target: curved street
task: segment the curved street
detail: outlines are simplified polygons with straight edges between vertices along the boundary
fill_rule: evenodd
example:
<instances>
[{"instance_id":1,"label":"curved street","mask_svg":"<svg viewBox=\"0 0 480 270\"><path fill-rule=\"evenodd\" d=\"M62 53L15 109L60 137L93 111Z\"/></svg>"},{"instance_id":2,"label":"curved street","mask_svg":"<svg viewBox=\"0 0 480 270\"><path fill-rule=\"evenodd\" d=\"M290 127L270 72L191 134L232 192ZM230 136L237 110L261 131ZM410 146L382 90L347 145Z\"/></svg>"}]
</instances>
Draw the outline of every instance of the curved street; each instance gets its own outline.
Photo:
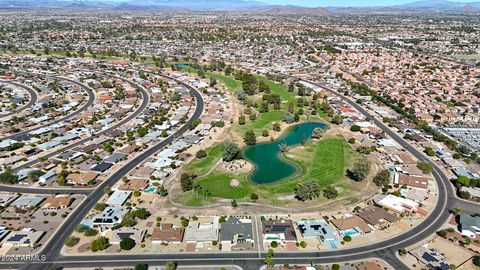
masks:
<instances>
[{"instance_id":1,"label":"curved street","mask_svg":"<svg viewBox=\"0 0 480 270\"><path fill-rule=\"evenodd\" d=\"M245 269L257 269L263 264L264 252L201 253L139 254L71 256L59 256L65 238L73 232L75 226L80 223L86 214L103 195L102 187L116 182L132 168L146 158L170 143L175 138L187 131L189 123L200 116L203 109L203 101L200 94L194 89L187 86L195 95L197 102L197 108L191 119L176 133L165 140L149 149L113 175L87 197L81 208L77 208L63 225L57 234L52 237L53 241L48 242L41 253L47 255L47 261L34 266L39 267L49 264L78 267L95 264L97 266L119 266L127 264L133 264L139 261L162 264L171 260L176 261L184 265L231 264L239 265ZM389 239L362 246L345 249L311 252L275 253L274 258L276 263L302 264L309 263L329 263L360 260L374 257L383 259L389 263L396 269L408 269L396 256L398 249L412 245L426 238L437 231L450 218L449 209L454 208L456 200L454 192L448 178L437 165L433 164L433 175L438 185L437 204L433 210L422 223L403 233ZM323 88L344 100L368 117L380 128L418 159L428 161L424 155L413 147L401 137L375 118L358 104L335 91L321 84L308 82Z\"/></svg>"},{"instance_id":2,"label":"curved street","mask_svg":"<svg viewBox=\"0 0 480 270\"><path fill-rule=\"evenodd\" d=\"M91 89L87 86L81 83L67 78L55 76L49 76L52 78L59 80L63 80L71 82L78 85L83 89L84 89L88 96L88 99L86 103L82 106L76 110L70 113L63 117L59 118L44 125L23 131L13 134L0 138L0 140L10 139L14 139L15 137L30 133L30 132L41 129L41 128L65 121L82 112L92 105L95 99L95 95Z\"/></svg>"},{"instance_id":3,"label":"curved street","mask_svg":"<svg viewBox=\"0 0 480 270\"><path fill-rule=\"evenodd\" d=\"M16 114L24 110L33 105L37 102L38 98L38 96L36 92L31 88L25 85L9 80L0 80L0 83L10 84L22 88L28 92L30 96L29 102L25 105L9 113L4 114L0 114L0 118L2 118Z\"/></svg>"}]
</instances>

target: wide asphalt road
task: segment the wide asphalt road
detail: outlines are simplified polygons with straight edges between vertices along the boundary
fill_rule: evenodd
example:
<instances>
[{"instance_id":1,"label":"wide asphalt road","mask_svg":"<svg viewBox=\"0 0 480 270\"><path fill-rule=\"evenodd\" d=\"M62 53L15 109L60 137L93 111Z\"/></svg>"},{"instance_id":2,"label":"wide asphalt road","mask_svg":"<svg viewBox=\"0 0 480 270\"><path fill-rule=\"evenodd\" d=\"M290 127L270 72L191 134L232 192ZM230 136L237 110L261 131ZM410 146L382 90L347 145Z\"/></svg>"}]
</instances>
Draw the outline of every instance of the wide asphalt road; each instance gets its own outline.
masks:
<instances>
[{"instance_id":1,"label":"wide asphalt road","mask_svg":"<svg viewBox=\"0 0 480 270\"><path fill-rule=\"evenodd\" d=\"M87 214L102 197L104 194L103 188L107 186L112 186L130 171L146 159L173 142L184 134L189 131L189 127L194 120L199 119L203 112L204 108L204 102L200 92L185 83L171 77L165 75L157 74L173 80L187 88L195 99L196 103L196 107L194 112L187 122L183 125L174 133L167 137L162 141L146 150L138 156L115 172L106 180L101 183L95 190L93 190L79 206L75 208L58 229L50 238L50 239L42 248L39 254L46 256L47 262L42 263L28 264L24 262L20 264L22 268L31 269L35 268L42 269L48 269L49 265L61 260L60 252L64 244L64 240L73 233L76 226L81 223ZM91 262L87 255L83 262ZM98 266L96 262L92 262L90 266ZM69 259L69 257L64 257Z\"/></svg>"},{"instance_id":2,"label":"wide asphalt road","mask_svg":"<svg viewBox=\"0 0 480 270\"><path fill-rule=\"evenodd\" d=\"M6 117L11 115L16 114L22 111L36 103L38 99L38 96L36 92L32 88L28 87L25 85L9 80L0 80L0 83L10 84L22 88L28 92L30 96L29 102L25 105L9 113L1 114L0 113L0 118Z\"/></svg>"},{"instance_id":3,"label":"wide asphalt road","mask_svg":"<svg viewBox=\"0 0 480 270\"><path fill-rule=\"evenodd\" d=\"M433 175L438 186L437 196L438 200L436 205L429 215L418 225L403 233L389 239L357 247L334 250L306 252L275 253L273 258L276 264L288 263L292 264L319 263L319 264L344 262L368 259L374 257L384 259L396 269L409 269L395 257L397 250L415 244L431 235L441 227L449 218L449 211L454 205L455 197L451 184L446 176L437 165L433 164ZM192 253L156 254L121 255L117 254L105 255L71 256L57 256L63 244L63 239L72 233L75 226L81 222L84 216L102 196L103 192L100 188L87 199L81 210L77 209L64 224L60 231L65 232L52 236L53 240L46 245L43 254L47 254L47 262L34 266L43 267L53 264L67 266L121 266L134 265L140 262L156 265L163 264L167 261L175 261L182 265L190 265L235 264L247 269L257 269L262 263L265 253L249 252L217 253ZM407 142L381 122L377 120L359 105L324 85L308 82L323 88L344 100L363 114L371 119L380 128L400 144L413 155L420 160L430 161L423 154L414 148ZM113 183L131 168L113 174L107 181Z\"/></svg>"},{"instance_id":4,"label":"wide asphalt road","mask_svg":"<svg viewBox=\"0 0 480 270\"><path fill-rule=\"evenodd\" d=\"M90 106L92 105L95 99L95 96L93 92L90 88L85 85L81 83L67 78L55 76L47 76L55 79L60 80L68 81L78 85L83 89L84 89L88 96L88 100L87 101L83 106L71 113L66 115L66 116L56 119L50 122L49 123L38 127L23 131L0 138L0 142L2 140L9 139L13 139L18 136L24 135L36 130L67 120L80 113L84 111Z\"/></svg>"}]
</instances>

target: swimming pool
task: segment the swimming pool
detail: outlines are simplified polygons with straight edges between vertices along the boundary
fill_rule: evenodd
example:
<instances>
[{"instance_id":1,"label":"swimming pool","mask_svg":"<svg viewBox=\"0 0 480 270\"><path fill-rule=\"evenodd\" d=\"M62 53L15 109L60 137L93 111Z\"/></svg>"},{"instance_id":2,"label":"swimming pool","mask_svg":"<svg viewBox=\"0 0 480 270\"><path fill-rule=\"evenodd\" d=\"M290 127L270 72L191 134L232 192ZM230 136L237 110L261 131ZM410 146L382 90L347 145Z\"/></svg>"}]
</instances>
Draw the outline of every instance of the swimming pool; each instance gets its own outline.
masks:
<instances>
[{"instance_id":1,"label":"swimming pool","mask_svg":"<svg viewBox=\"0 0 480 270\"><path fill-rule=\"evenodd\" d=\"M156 187L154 187L144 190L145 193L152 193L156 192Z\"/></svg>"}]
</instances>

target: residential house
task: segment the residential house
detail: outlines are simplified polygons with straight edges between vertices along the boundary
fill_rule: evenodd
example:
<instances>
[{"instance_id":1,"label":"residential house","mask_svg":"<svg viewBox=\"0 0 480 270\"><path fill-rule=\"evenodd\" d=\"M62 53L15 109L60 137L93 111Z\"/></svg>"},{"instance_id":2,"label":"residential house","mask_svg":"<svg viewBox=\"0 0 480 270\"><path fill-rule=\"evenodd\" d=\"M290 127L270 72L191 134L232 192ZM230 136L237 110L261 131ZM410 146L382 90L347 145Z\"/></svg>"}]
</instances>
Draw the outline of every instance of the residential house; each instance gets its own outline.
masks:
<instances>
[{"instance_id":1,"label":"residential house","mask_svg":"<svg viewBox=\"0 0 480 270\"><path fill-rule=\"evenodd\" d=\"M220 239L222 246L222 250L227 251L236 250L234 251L245 250L249 250L253 248L254 244L252 230L252 220L233 217L229 217L226 221L222 223L220 233Z\"/></svg>"},{"instance_id":2,"label":"residential house","mask_svg":"<svg viewBox=\"0 0 480 270\"><path fill-rule=\"evenodd\" d=\"M152 243L156 244L163 243L178 243L182 242L184 234L185 229L182 227L178 227L173 225L173 224L168 223L164 223L159 226L161 227L154 228L152 233L151 238Z\"/></svg>"}]
</instances>

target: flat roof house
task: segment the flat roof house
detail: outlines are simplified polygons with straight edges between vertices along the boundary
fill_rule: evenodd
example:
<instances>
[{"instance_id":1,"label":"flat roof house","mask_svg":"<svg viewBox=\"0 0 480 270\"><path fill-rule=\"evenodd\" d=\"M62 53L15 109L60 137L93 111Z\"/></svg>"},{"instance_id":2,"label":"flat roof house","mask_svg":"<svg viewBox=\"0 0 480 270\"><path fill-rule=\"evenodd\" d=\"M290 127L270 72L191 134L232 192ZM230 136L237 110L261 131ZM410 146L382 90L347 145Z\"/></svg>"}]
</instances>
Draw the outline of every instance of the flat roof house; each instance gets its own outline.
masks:
<instances>
[{"instance_id":1,"label":"flat roof house","mask_svg":"<svg viewBox=\"0 0 480 270\"><path fill-rule=\"evenodd\" d=\"M105 208L103 212L95 216L92 220L92 225L107 226L114 226L122 222L123 208L108 207L106 208Z\"/></svg>"},{"instance_id":2,"label":"flat roof house","mask_svg":"<svg viewBox=\"0 0 480 270\"><path fill-rule=\"evenodd\" d=\"M201 223L196 221L190 222L186 230L184 238L186 242L206 242L217 241L219 238L218 220L217 219L213 222Z\"/></svg>"},{"instance_id":3,"label":"flat roof house","mask_svg":"<svg viewBox=\"0 0 480 270\"><path fill-rule=\"evenodd\" d=\"M125 238L130 238L135 241L136 244L143 242L146 234L146 230L144 230L136 228L128 228L122 227L122 228L110 232L113 236L109 237L111 245L112 244L120 244L120 241Z\"/></svg>"},{"instance_id":4,"label":"flat roof house","mask_svg":"<svg viewBox=\"0 0 480 270\"><path fill-rule=\"evenodd\" d=\"M11 206L22 209L26 209L40 205L45 199L44 197L32 196L27 195L23 195L17 199L13 202L12 201Z\"/></svg>"},{"instance_id":5,"label":"flat roof house","mask_svg":"<svg viewBox=\"0 0 480 270\"><path fill-rule=\"evenodd\" d=\"M226 251L237 250L248 250L254 248L254 243L252 233L252 219L242 219L233 217L229 217L221 226L220 233L220 239L222 246L222 250Z\"/></svg>"},{"instance_id":6,"label":"flat roof house","mask_svg":"<svg viewBox=\"0 0 480 270\"><path fill-rule=\"evenodd\" d=\"M45 232L43 231L37 231L33 229L29 228L25 228L20 231L12 232L3 240L3 244L10 245L16 247L29 247L34 245L44 236Z\"/></svg>"},{"instance_id":7,"label":"flat roof house","mask_svg":"<svg viewBox=\"0 0 480 270\"><path fill-rule=\"evenodd\" d=\"M120 207L127 201L130 196L132 192L130 191L124 191L116 190L111 194L106 203L110 206L115 207Z\"/></svg>"},{"instance_id":8,"label":"flat roof house","mask_svg":"<svg viewBox=\"0 0 480 270\"><path fill-rule=\"evenodd\" d=\"M322 243L326 243L330 248L337 248L339 244L338 238L333 228L324 220L320 219L321 220L303 220L296 222L297 225L300 232L304 238L318 238Z\"/></svg>"},{"instance_id":9,"label":"flat roof house","mask_svg":"<svg viewBox=\"0 0 480 270\"><path fill-rule=\"evenodd\" d=\"M472 215L462 213L459 218L458 227L462 235L465 235L471 238L475 238L480 235L480 217L476 216L470 216Z\"/></svg>"}]
</instances>

